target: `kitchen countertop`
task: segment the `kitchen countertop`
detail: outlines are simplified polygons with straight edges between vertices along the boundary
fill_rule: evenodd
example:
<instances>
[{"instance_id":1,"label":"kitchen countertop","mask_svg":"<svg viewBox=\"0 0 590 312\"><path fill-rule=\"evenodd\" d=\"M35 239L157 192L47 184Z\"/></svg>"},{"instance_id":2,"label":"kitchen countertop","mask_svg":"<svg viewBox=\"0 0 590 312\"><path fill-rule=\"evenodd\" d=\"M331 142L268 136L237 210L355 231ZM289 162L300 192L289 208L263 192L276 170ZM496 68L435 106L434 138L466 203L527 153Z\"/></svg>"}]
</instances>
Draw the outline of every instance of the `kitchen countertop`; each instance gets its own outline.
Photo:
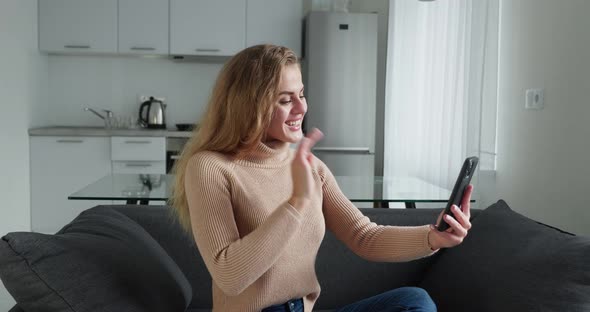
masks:
<instances>
[{"instance_id":1,"label":"kitchen countertop","mask_svg":"<svg viewBox=\"0 0 590 312\"><path fill-rule=\"evenodd\" d=\"M46 127L32 128L28 130L29 136L97 136L101 137L120 136L154 137L166 137L189 138L193 135L193 131L178 131L175 129L147 129L143 128L131 129L106 129L102 127L65 126L52 126L50 127Z\"/></svg>"}]
</instances>

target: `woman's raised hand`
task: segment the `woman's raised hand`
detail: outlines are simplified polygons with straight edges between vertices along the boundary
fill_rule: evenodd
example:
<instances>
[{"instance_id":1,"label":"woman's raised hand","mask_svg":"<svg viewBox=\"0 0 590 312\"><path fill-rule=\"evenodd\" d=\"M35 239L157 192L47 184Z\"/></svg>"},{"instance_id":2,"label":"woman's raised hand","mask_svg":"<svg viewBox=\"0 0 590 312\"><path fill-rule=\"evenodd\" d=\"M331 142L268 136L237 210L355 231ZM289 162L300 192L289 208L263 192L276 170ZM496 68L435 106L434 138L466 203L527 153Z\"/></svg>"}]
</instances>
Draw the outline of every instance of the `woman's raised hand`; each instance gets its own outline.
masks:
<instances>
[{"instance_id":1,"label":"woman's raised hand","mask_svg":"<svg viewBox=\"0 0 590 312\"><path fill-rule=\"evenodd\" d=\"M306 205L310 198L314 188L314 181L312 173L312 164L314 156L311 151L312 147L321 139L323 138L323 134L319 129L314 128L301 140L291 165L293 186L293 193L289 203L297 209L301 209Z\"/></svg>"}]
</instances>

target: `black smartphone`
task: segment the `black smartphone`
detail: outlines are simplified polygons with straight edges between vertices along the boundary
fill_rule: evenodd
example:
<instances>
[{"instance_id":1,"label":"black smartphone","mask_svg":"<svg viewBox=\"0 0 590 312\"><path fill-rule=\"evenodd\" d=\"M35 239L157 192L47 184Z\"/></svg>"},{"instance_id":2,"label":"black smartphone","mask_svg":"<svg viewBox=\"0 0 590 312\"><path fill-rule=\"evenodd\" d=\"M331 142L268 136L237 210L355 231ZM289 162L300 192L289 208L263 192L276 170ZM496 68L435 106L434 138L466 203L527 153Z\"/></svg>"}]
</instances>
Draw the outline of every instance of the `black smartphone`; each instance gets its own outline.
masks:
<instances>
[{"instance_id":1,"label":"black smartphone","mask_svg":"<svg viewBox=\"0 0 590 312\"><path fill-rule=\"evenodd\" d=\"M451 208L454 205L458 206L459 208L466 188L470 183L472 177L475 173L475 170L479 161L478 157L470 157L466 158L464 162L458 177L456 181L446 207L444 213L454 218ZM446 230L450 227L443 217L437 227L437 228L441 232Z\"/></svg>"}]
</instances>

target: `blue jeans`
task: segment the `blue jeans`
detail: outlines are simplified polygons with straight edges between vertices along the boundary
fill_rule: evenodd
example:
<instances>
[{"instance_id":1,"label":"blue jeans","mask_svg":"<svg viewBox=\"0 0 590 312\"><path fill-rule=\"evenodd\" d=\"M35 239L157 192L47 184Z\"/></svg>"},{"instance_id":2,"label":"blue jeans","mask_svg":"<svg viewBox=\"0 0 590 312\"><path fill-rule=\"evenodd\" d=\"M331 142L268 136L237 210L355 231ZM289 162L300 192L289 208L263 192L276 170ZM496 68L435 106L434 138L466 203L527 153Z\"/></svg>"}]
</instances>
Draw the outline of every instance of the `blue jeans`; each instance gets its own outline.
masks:
<instances>
[{"instance_id":1,"label":"blue jeans","mask_svg":"<svg viewBox=\"0 0 590 312\"><path fill-rule=\"evenodd\" d=\"M423 289L415 287L402 287L353 303L336 310L336 312L400 312L404 311L423 312L437 312L436 306L426 291Z\"/></svg>"},{"instance_id":2,"label":"blue jeans","mask_svg":"<svg viewBox=\"0 0 590 312\"><path fill-rule=\"evenodd\" d=\"M414 287L402 287L350 304L335 311L336 312L425 312L437 312L436 306L426 291L420 288ZM300 298L283 304L276 305L263 309L262 312L303 312L303 302Z\"/></svg>"},{"instance_id":3,"label":"blue jeans","mask_svg":"<svg viewBox=\"0 0 590 312\"><path fill-rule=\"evenodd\" d=\"M263 309L261 312L304 312L304 309L303 300L300 298L298 299L291 300L285 303L271 306Z\"/></svg>"}]
</instances>

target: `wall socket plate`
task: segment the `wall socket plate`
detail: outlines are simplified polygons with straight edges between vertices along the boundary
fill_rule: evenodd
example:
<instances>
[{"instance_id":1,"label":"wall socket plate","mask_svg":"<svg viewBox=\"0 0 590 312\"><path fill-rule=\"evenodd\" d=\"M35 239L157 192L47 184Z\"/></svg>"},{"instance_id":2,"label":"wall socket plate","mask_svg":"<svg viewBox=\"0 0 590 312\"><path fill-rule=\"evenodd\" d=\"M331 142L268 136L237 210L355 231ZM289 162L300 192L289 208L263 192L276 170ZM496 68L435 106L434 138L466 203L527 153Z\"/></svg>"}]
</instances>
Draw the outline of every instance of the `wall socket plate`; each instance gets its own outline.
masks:
<instances>
[{"instance_id":1,"label":"wall socket plate","mask_svg":"<svg viewBox=\"0 0 590 312\"><path fill-rule=\"evenodd\" d=\"M150 95L145 95L139 94L138 97L138 104L140 105L150 99L150 97L154 97L154 99L158 100L165 104L168 104L166 103L166 99L167 98L158 96Z\"/></svg>"},{"instance_id":2,"label":"wall socket plate","mask_svg":"<svg viewBox=\"0 0 590 312\"><path fill-rule=\"evenodd\" d=\"M528 110L539 110L544 108L544 89L538 88L536 89L527 89L526 92L525 108Z\"/></svg>"}]
</instances>

